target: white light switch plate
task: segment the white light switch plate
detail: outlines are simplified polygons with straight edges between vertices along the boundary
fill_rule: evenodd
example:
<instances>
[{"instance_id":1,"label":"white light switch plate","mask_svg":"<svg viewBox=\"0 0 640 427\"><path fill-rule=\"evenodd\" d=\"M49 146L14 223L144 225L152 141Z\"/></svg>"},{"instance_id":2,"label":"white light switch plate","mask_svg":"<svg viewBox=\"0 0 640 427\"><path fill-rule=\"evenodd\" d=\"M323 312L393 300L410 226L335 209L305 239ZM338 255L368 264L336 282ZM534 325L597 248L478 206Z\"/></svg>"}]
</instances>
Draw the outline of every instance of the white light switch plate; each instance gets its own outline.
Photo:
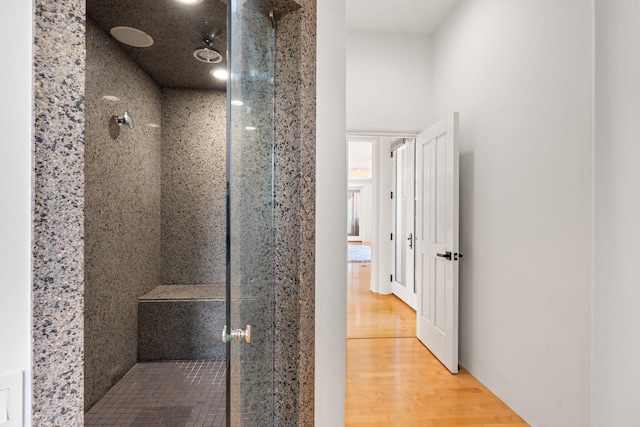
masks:
<instances>
[{"instance_id":1,"label":"white light switch plate","mask_svg":"<svg viewBox=\"0 0 640 427\"><path fill-rule=\"evenodd\" d=\"M23 427L23 376L22 372L16 372L5 375L0 375L0 391L5 391L5 395L8 417L3 423L4 417L0 415L0 427ZM3 393L0 393L0 399L1 397ZM0 403L0 408L3 406Z\"/></svg>"}]
</instances>

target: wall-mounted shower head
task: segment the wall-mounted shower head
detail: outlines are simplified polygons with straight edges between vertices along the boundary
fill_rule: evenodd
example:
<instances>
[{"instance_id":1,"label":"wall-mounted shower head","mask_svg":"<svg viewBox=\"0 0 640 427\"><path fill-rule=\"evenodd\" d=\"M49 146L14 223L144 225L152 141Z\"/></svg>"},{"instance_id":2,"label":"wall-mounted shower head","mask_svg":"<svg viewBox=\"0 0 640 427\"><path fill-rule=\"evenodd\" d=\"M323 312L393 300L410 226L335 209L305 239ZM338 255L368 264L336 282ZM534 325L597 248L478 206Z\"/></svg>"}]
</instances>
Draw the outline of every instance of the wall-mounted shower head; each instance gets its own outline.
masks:
<instances>
[{"instance_id":1,"label":"wall-mounted shower head","mask_svg":"<svg viewBox=\"0 0 640 427\"><path fill-rule=\"evenodd\" d=\"M118 126L122 126L124 124L128 126L133 129L134 127L134 121L131 115L128 111L125 111L122 117L115 117L115 121Z\"/></svg>"},{"instance_id":2,"label":"wall-mounted shower head","mask_svg":"<svg viewBox=\"0 0 640 427\"><path fill-rule=\"evenodd\" d=\"M209 63L218 63L222 61L223 57L220 52L213 48L213 42L211 38L207 36L203 39L204 47L194 50L193 55L195 58L202 62Z\"/></svg>"}]
</instances>

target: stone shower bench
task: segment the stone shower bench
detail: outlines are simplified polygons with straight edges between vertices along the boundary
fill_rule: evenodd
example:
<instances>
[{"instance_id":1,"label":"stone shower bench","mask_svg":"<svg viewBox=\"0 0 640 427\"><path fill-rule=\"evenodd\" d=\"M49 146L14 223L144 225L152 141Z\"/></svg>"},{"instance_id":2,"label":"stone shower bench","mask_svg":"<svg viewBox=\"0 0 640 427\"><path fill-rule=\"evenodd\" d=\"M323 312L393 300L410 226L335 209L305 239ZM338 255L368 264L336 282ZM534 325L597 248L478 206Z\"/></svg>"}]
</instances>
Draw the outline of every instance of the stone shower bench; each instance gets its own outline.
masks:
<instances>
[{"instance_id":1,"label":"stone shower bench","mask_svg":"<svg viewBox=\"0 0 640 427\"><path fill-rule=\"evenodd\" d=\"M138 361L143 362L166 360L225 360L225 346L220 339L225 322L225 310L226 288L221 284L205 284L201 285L161 285L138 299Z\"/></svg>"}]
</instances>

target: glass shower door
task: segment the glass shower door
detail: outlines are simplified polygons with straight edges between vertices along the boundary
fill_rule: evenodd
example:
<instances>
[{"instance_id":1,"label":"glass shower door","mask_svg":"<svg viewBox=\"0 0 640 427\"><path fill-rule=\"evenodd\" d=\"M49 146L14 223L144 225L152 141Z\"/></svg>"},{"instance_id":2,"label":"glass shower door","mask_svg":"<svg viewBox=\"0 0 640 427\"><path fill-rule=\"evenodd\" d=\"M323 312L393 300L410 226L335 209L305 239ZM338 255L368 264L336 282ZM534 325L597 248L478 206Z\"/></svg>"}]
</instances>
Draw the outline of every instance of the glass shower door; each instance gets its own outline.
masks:
<instances>
[{"instance_id":1,"label":"glass shower door","mask_svg":"<svg viewBox=\"0 0 640 427\"><path fill-rule=\"evenodd\" d=\"M274 285L275 281L274 272L273 166L274 126L274 31L270 15L272 2L261 0L228 0L228 32L227 135L227 327L225 337L227 345L227 426L272 426L274 417Z\"/></svg>"}]
</instances>

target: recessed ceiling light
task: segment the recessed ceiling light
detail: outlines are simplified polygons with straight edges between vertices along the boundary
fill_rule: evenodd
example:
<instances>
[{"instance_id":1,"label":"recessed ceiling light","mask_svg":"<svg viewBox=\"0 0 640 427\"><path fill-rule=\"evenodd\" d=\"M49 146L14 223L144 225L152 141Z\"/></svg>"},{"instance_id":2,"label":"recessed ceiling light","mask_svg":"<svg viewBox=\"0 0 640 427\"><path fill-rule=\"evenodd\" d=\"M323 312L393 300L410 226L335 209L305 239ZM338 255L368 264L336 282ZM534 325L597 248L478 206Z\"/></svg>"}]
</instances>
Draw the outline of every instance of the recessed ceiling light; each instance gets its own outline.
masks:
<instances>
[{"instance_id":1,"label":"recessed ceiling light","mask_svg":"<svg viewBox=\"0 0 640 427\"><path fill-rule=\"evenodd\" d=\"M252 126L248 126L244 128L247 130L252 131L257 129L257 128Z\"/></svg>"},{"instance_id":2,"label":"recessed ceiling light","mask_svg":"<svg viewBox=\"0 0 640 427\"><path fill-rule=\"evenodd\" d=\"M148 127L153 128L160 128L160 125L158 124L153 123L149 123L148 126Z\"/></svg>"},{"instance_id":3,"label":"recessed ceiling light","mask_svg":"<svg viewBox=\"0 0 640 427\"><path fill-rule=\"evenodd\" d=\"M178 2L186 4L197 4L202 3L203 0L177 0Z\"/></svg>"},{"instance_id":4,"label":"recessed ceiling light","mask_svg":"<svg viewBox=\"0 0 640 427\"><path fill-rule=\"evenodd\" d=\"M213 69L211 72L212 75L217 78L223 80L227 80L228 78L228 72L224 69L218 68L220 69Z\"/></svg>"},{"instance_id":5,"label":"recessed ceiling light","mask_svg":"<svg viewBox=\"0 0 640 427\"><path fill-rule=\"evenodd\" d=\"M241 100L232 100L231 103L232 105L241 106L244 104Z\"/></svg>"},{"instance_id":6,"label":"recessed ceiling light","mask_svg":"<svg viewBox=\"0 0 640 427\"><path fill-rule=\"evenodd\" d=\"M113 27L110 32L114 38L122 43L135 47L148 47L152 46L154 42L153 38L146 33L142 31L135 28L128 27L122 26Z\"/></svg>"},{"instance_id":7,"label":"recessed ceiling light","mask_svg":"<svg viewBox=\"0 0 640 427\"><path fill-rule=\"evenodd\" d=\"M115 102L119 101L119 98L115 96L109 95L105 95L101 97L103 98L101 99L107 100L105 101L110 101Z\"/></svg>"}]
</instances>

